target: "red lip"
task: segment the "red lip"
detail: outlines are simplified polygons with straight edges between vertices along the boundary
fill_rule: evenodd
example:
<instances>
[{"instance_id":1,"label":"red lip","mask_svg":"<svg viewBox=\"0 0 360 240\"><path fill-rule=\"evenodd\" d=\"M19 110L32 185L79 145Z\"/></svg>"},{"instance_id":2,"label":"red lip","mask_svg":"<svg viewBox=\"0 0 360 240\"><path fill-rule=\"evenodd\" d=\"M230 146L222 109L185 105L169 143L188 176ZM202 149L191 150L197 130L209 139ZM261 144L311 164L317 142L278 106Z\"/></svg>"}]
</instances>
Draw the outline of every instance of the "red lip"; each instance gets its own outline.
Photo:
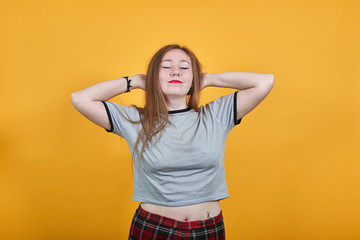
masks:
<instances>
[{"instance_id":1,"label":"red lip","mask_svg":"<svg viewBox=\"0 0 360 240\"><path fill-rule=\"evenodd\" d=\"M177 80L173 80L169 81L169 83L183 83L181 81Z\"/></svg>"}]
</instances>

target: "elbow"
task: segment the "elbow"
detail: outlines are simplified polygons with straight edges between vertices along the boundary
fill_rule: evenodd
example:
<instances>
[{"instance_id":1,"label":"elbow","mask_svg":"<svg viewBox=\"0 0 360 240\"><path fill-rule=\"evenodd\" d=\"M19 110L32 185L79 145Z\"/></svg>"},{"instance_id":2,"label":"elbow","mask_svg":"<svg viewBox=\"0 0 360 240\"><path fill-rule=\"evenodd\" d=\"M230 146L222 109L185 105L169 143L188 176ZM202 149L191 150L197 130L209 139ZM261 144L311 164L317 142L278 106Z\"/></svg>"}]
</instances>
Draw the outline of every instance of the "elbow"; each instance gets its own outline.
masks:
<instances>
[{"instance_id":1,"label":"elbow","mask_svg":"<svg viewBox=\"0 0 360 240\"><path fill-rule=\"evenodd\" d=\"M271 90L273 87L275 82L275 78L273 74L268 74L264 75L261 82L259 83L258 88L261 92L268 94Z\"/></svg>"},{"instance_id":2,"label":"elbow","mask_svg":"<svg viewBox=\"0 0 360 240\"><path fill-rule=\"evenodd\" d=\"M265 84L267 89L268 87L269 91L273 88L275 81L275 76L272 74L268 74L268 78L267 76L264 86Z\"/></svg>"},{"instance_id":3,"label":"elbow","mask_svg":"<svg viewBox=\"0 0 360 240\"><path fill-rule=\"evenodd\" d=\"M74 107L78 106L80 101L79 94L78 92L75 92L71 94L71 101Z\"/></svg>"},{"instance_id":4,"label":"elbow","mask_svg":"<svg viewBox=\"0 0 360 240\"><path fill-rule=\"evenodd\" d=\"M269 74L269 80L268 81L270 86L271 84L271 87L273 87L275 82L275 76L273 74Z\"/></svg>"}]
</instances>

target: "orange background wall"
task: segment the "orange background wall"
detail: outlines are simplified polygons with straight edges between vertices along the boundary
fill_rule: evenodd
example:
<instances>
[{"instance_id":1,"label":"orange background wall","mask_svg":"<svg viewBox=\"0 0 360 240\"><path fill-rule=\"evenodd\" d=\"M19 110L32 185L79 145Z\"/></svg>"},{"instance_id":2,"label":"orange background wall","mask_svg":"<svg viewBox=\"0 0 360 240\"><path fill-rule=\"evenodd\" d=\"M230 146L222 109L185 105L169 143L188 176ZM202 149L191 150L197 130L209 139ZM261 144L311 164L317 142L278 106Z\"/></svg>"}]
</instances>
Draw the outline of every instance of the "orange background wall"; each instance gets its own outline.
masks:
<instances>
[{"instance_id":1,"label":"orange background wall","mask_svg":"<svg viewBox=\"0 0 360 240\"><path fill-rule=\"evenodd\" d=\"M138 203L132 201L132 177L129 151L125 141L89 122L74 109L70 101L70 93L102 81L143 72L150 57L160 47L169 43L179 43L188 46L196 53L208 72L241 71L273 73L277 81L269 96L230 133L226 147L226 173L231 198L222 201L227 239L262 240L305 240L360 239L360 154L359 149L360 123L360 72L359 1L342 0L298 1L275 0L269 1L216 0L150 1L126 1L94 0L80 1L0 0L0 77L1 81L0 156L0 240L127 239L131 219ZM113 99L122 104L143 104L141 89ZM202 104L234 90L210 88L202 93Z\"/></svg>"}]
</instances>

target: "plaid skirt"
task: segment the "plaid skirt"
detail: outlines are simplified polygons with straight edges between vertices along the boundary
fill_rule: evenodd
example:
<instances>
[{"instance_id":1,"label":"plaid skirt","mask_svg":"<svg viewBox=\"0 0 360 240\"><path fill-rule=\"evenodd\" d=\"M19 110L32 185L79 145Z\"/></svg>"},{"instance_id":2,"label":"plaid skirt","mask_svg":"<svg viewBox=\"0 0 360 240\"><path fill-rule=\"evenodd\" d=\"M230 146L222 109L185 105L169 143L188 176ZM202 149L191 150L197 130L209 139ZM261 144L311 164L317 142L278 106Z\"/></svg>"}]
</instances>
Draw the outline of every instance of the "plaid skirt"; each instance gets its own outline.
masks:
<instances>
[{"instance_id":1,"label":"plaid skirt","mask_svg":"<svg viewBox=\"0 0 360 240\"><path fill-rule=\"evenodd\" d=\"M174 219L165 217L151 213L145 210L139 206L134 215L131 226L129 236L129 240L194 240L221 240L225 239L225 233L222 212L216 216L205 220L184 222L186 221L178 221Z\"/></svg>"}]
</instances>

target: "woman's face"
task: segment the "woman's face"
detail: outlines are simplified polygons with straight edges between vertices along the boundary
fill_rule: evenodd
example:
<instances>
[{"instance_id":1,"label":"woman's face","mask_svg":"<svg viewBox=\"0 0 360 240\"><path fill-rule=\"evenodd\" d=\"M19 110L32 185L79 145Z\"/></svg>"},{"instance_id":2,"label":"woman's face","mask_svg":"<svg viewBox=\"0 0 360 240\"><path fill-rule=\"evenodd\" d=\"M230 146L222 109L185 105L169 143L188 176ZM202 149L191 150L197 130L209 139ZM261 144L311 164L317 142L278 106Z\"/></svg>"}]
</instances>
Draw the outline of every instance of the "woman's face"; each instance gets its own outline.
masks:
<instances>
[{"instance_id":1,"label":"woman's face","mask_svg":"<svg viewBox=\"0 0 360 240\"><path fill-rule=\"evenodd\" d=\"M179 49L174 49L167 52L164 56L160 65L159 76L159 80L161 88L164 94L168 97L180 97L186 96L190 89L192 85L193 79L193 72L190 57L183 51Z\"/></svg>"}]
</instances>

